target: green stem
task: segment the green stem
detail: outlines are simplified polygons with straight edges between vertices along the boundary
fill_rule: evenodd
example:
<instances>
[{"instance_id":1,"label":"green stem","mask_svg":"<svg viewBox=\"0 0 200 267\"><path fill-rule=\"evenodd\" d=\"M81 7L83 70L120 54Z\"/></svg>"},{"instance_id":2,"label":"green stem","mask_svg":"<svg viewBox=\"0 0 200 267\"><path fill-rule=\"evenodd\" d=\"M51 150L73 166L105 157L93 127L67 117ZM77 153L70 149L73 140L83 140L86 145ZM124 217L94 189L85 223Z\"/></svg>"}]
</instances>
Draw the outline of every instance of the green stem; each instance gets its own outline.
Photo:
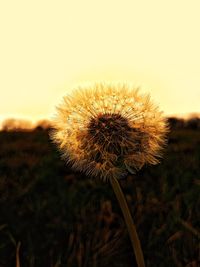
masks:
<instances>
[{"instance_id":1,"label":"green stem","mask_svg":"<svg viewBox=\"0 0 200 267\"><path fill-rule=\"evenodd\" d=\"M125 197L121 189L120 185L118 181L115 177L111 177L113 178L110 178L110 182L114 191L115 194L118 201L124 217L129 234L131 241L135 254L136 259L138 266L139 267L145 267L144 259L143 254L141 247L141 246L137 233L135 226L128 207Z\"/></svg>"}]
</instances>

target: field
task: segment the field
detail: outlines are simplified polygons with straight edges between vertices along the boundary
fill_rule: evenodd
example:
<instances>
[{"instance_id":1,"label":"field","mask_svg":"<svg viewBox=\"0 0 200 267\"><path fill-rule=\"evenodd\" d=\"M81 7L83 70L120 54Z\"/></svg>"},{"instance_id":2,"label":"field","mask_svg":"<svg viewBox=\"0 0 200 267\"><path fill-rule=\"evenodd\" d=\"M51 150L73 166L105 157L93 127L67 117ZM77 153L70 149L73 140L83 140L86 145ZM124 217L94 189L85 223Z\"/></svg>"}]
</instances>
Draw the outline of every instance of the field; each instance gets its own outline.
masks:
<instances>
[{"instance_id":1,"label":"field","mask_svg":"<svg viewBox=\"0 0 200 267\"><path fill-rule=\"evenodd\" d=\"M0 131L0 138L0 267L9 267L13 266L30 267L121 267L136 266L133 252L120 209L110 185L99 180L95 180L73 171L60 158L59 152L49 139L47 131L39 127L31 131ZM150 267L200 267L200 146L200 129L176 127L171 129L167 145L161 163L155 166L146 166L135 175L130 175L125 179L120 181L136 225L143 249L146 265Z\"/></svg>"}]
</instances>

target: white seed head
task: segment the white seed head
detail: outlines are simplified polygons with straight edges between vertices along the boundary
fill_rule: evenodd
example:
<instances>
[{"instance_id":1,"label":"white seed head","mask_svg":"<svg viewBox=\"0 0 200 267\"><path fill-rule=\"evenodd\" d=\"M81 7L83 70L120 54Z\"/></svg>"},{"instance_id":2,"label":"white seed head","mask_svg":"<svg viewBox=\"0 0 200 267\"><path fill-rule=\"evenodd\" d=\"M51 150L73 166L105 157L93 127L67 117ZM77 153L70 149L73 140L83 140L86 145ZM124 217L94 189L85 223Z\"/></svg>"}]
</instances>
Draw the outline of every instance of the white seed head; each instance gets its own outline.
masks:
<instances>
[{"instance_id":1,"label":"white seed head","mask_svg":"<svg viewBox=\"0 0 200 267\"><path fill-rule=\"evenodd\" d=\"M168 131L166 120L163 115L153 103L148 95L141 95L138 89L131 88L126 85L117 85L101 83L89 88L79 88L73 92L71 96L64 97L64 101L57 109L57 113L52 123L53 129L50 135L52 139L63 153L63 157L74 169L85 172L88 175L99 177L104 180L110 179L108 177L114 176L119 179L127 174L127 171L136 171L142 168L143 164L157 164L161 155L160 153L166 140L166 134Z\"/></svg>"}]
</instances>

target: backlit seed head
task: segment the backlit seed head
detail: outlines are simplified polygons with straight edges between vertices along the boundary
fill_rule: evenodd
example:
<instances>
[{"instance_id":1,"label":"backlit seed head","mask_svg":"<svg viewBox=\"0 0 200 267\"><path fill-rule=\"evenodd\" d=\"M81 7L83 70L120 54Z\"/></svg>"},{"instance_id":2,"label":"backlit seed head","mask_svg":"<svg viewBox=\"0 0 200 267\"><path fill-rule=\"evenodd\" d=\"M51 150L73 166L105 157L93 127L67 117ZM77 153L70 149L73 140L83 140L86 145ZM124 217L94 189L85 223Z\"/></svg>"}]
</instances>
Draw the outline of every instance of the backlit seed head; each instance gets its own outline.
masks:
<instances>
[{"instance_id":1,"label":"backlit seed head","mask_svg":"<svg viewBox=\"0 0 200 267\"><path fill-rule=\"evenodd\" d=\"M63 158L67 160L73 168L84 172L88 175L97 176L106 181L109 177L114 176L119 179L127 175L127 172L133 172L141 169L145 163L154 164L159 163L160 153L165 142L165 137L168 130L165 119L162 114L152 102L149 96L139 94L139 89L130 88L125 85L115 85L102 83L96 84L91 88L79 88L70 96L64 97L64 101L57 109L57 113L53 121L53 129L51 133L52 140L57 143L63 154Z\"/></svg>"}]
</instances>

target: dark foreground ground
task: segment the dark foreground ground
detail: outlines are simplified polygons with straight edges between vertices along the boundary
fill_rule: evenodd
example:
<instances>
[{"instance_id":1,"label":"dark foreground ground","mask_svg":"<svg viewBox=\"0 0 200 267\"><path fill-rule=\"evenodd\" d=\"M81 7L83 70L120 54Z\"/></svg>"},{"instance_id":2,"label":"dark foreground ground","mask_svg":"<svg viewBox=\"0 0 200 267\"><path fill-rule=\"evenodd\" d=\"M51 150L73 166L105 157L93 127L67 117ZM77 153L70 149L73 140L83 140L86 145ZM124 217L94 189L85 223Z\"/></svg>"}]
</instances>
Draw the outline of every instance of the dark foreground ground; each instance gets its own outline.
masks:
<instances>
[{"instance_id":1,"label":"dark foreground ground","mask_svg":"<svg viewBox=\"0 0 200 267\"><path fill-rule=\"evenodd\" d=\"M16 254L21 267L103 267L111 266L116 267L136 266L131 246L119 207L109 184L90 179L81 174L72 172L60 158L60 156L55 147L49 140L47 131L39 128L31 132L0 132L0 267L7 267L16 266ZM128 176L127 180L122 180L121 184L136 224L141 242L147 266L152 267L200 267L200 130L184 129L179 128L170 132L169 141L163 160L159 165L146 167L135 176Z\"/></svg>"}]
</instances>

